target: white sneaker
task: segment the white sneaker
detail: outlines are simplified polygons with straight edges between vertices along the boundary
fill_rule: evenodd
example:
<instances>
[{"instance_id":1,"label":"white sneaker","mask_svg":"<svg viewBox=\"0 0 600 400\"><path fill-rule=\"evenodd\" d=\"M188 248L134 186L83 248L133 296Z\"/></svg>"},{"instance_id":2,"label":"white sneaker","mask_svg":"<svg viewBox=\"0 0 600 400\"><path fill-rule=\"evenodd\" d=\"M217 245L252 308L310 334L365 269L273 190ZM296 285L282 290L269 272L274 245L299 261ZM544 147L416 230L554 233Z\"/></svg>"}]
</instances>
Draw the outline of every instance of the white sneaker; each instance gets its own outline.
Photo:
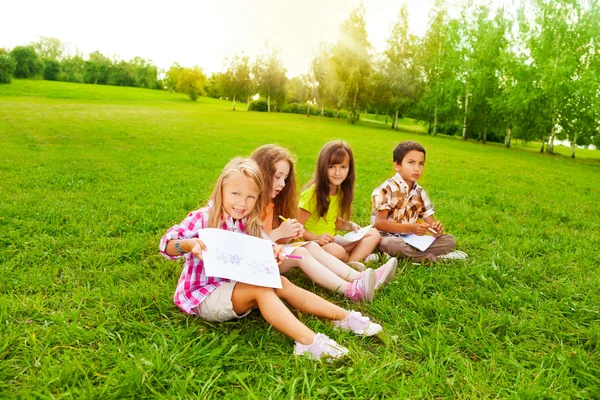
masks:
<instances>
[{"instance_id":1,"label":"white sneaker","mask_svg":"<svg viewBox=\"0 0 600 400\"><path fill-rule=\"evenodd\" d=\"M295 341L294 355L304 355L312 359L331 358L338 359L340 358L349 352L347 348L339 345L334 341L323 334L317 333L311 345L305 345Z\"/></svg>"},{"instance_id":2,"label":"white sneaker","mask_svg":"<svg viewBox=\"0 0 600 400\"><path fill-rule=\"evenodd\" d=\"M338 328L352 331L355 334L361 336L372 336L377 334L383 330L382 326L376 323L370 321L368 317L364 316L359 312L354 311L350 311L350 315L343 320L339 321L333 321L333 324Z\"/></svg>"},{"instance_id":3,"label":"white sneaker","mask_svg":"<svg viewBox=\"0 0 600 400\"><path fill-rule=\"evenodd\" d=\"M347 265L360 272L365 271L366 267L365 266L362 262L354 261L350 261L352 262L348 262Z\"/></svg>"},{"instance_id":4,"label":"white sneaker","mask_svg":"<svg viewBox=\"0 0 600 400\"><path fill-rule=\"evenodd\" d=\"M437 256L438 260L464 260L468 259L468 255L464 252L460 251L455 251L439 256Z\"/></svg>"},{"instance_id":5,"label":"white sneaker","mask_svg":"<svg viewBox=\"0 0 600 400\"><path fill-rule=\"evenodd\" d=\"M364 258L364 262L378 261L380 258L379 254L373 253Z\"/></svg>"},{"instance_id":6,"label":"white sneaker","mask_svg":"<svg viewBox=\"0 0 600 400\"><path fill-rule=\"evenodd\" d=\"M398 263L397 258L390 258L386 263L376 270L375 270L377 282L375 288L376 289L385 284L389 283L395 275Z\"/></svg>"}]
</instances>

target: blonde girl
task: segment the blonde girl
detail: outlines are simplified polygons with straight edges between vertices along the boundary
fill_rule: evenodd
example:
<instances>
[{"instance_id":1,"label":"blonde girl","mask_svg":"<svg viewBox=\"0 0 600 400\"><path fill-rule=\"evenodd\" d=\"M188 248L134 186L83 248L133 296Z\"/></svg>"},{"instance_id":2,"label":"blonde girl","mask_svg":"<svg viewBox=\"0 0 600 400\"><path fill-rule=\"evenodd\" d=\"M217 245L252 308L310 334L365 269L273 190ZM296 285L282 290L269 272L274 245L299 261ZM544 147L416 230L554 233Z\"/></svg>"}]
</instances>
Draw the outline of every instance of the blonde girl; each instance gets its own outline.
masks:
<instances>
[{"instance_id":1,"label":"blonde girl","mask_svg":"<svg viewBox=\"0 0 600 400\"><path fill-rule=\"evenodd\" d=\"M180 223L170 228L160 241L160 251L168 259L184 258L184 265L174 297L175 304L188 314L197 316L207 321L221 322L244 317L257 306L265 320L286 335L295 340L294 354L304 354L316 358L327 357L340 358L349 351L323 334L314 332L297 319L281 300L302 312L333 320L334 325L342 329L348 329L359 335L375 335L383 328L357 312L345 310L328 302L320 297L294 285L285 278L281 276L282 290L251 285L222 278L207 276L203 265L203 251L210 251L198 237L198 230L205 228L219 228L235 232L262 237L262 225L260 220L263 180L256 162L249 159L236 158L227 164L220 175L208 205L192 212ZM278 264L286 257L280 246L275 246L274 251Z\"/></svg>"},{"instance_id":2,"label":"blonde girl","mask_svg":"<svg viewBox=\"0 0 600 400\"><path fill-rule=\"evenodd\" d=\"M370 256L377 246L381 238L379 233L375 228L370 229L361 240L342 246L334 242L334 235L336 230L347 231L358 231L361 227L350 220L352 203L354 198L355 172L355 165L352 151L347 143L337 140L325 144L319 152L314 177L306 186L300 197L297 219L305 228L303 236L304 240L315 240L327 252L339 259L360 270L364 269L364 265L360 262L370 255L369 261L376 256Z\"/></svg>"},{"instance_id":3,"label":"blonde girl","mask_svg":"<svg viewBox=\"0 0 600 400\"><path fill-rule=\"evenodd\" d=\"M294 218L297 210L296 197L296 185L294 161L289 151L277 145L270 144L259 147L252 153L251 158L256 161L260 168L264 178L264 185L263 192L271 195L264 197L265 206L262 216L263 228L272 240L282 242L302 237L304 230L303 226ZM390 281L394 274L397 264L397 259L393 259L375 271L370 268L360 273L350 267L332 255L323 250L321 246L315 242L310 242L305 245L291 250L291 255L303 257L286 259L280 266L280 272L284 273L295 267L299 267L308 277L321 286L330 290L334 290L346 296L355 301L372 301L375 289L381 285Z\"/></svg>"}]
</instances>

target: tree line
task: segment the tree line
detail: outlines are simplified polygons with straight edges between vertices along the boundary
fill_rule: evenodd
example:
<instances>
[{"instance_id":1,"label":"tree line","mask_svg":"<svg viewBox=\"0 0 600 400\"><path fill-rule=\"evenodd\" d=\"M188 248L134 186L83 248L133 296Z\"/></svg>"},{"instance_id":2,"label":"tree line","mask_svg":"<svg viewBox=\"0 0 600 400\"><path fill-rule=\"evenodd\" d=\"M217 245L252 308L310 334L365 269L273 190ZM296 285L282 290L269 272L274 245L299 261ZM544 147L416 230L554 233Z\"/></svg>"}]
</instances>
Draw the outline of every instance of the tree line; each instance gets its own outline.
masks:
<instances>
[{"instance_id":1,"label":"tree line","mask_svg":"<svg viewBox=\"0 0 600 400\"><path fill-rule=\"evenodd\" d=\"M186 68L174 63L159 80L157 68L150 62L137 57L129 62L112 60L95 51L85 61L79 56L63 57L58 40L44 38L37 44L17 47L0 56L0 82L13 65L14 77L54 79L76 82L133 86L171 90L188 94L192 100L204 95L230 99L234 110L237 101L247 101L250 110L294 112L348 119L349 123L356 123L364 112L386 115L395 130L401 117L411 117L428 123L430 134L460 135L464 139L503 142L509 148L513 139L542 141L541 152L554 153L555 139L569 139L574 157L576 145L595 144L600 149L600 8L597 0L522 0L516 9L493 8L486 3L465 0L457 8L449 9L446 1L436 0L429 14L428 29L422 38L409 31L409 16L406 4L402 6L391 28L384 51L376 53L368 40L363 5L354 10L340 27L340 35L336 43L323 43L318 47L309 69L300 76L288 78L279 51L269 45L254 61L243 54L237 54L226 60L224 71L206 76L200 67ZM251 97L258 92L260 99L252 102Z\"/></svg>"}]
</instances>

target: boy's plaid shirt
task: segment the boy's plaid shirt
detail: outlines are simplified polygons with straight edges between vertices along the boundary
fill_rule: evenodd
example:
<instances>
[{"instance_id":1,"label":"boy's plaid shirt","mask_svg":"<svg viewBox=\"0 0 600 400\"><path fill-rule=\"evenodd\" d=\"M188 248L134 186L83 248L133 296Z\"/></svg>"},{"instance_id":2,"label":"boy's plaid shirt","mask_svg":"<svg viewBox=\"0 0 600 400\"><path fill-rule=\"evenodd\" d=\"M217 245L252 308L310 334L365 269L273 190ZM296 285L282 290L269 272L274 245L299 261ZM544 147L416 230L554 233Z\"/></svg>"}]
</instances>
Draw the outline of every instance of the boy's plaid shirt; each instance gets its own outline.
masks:
<instances>
[{"instance_id":1,"label":"boy's plaid shirt","mask_svg":"<svg viewBox=\"0 0 600 400\"><path fill-rule=\"evenodd\" d=\"M174 303L185 312L194 315L195 313L194 309L213 291L223 283L231 281L229 279L214 277L209 277L205 275L203 262L190 252L183 255L185 260L184 267L180 277L174 297ZM206 227L208 223L211 209L210 205L192 212L179 224L171 227L161 239L159 247L162 255L169 259L177 259L183 256L170 256L165 251L168 240L179 239L198 238L198 231ZM221 228L232 232L245 233L244 226L247 218L240 220L235 220L228 215L223 220Z\"/></svg>"},{"instance_id":2,"label":"boy's plaid shirt","mask_svg":"<svg viewBox=\"0 0 600 400\"><path fill-rule=\"evenodd\" d=\"M434 209L428 196L421 186L415 182L410 193L408 185L397 172L393 177L387 180L375 189L372 193L372 212L371 223L375 225L375 218L378 211L385 210L389 211L388 220L398 223L416 223L419 218L425 218L435 213Z\"/></svg>"}]
</instances>

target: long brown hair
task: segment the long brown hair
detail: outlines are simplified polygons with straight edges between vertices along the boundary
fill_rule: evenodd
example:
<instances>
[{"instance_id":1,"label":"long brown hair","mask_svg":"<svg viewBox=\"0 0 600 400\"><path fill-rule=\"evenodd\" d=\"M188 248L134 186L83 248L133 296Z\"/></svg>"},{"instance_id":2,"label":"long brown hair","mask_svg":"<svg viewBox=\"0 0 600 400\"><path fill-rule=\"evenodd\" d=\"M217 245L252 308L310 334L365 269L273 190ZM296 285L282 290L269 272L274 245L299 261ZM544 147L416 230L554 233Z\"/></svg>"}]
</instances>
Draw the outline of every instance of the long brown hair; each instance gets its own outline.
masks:
<instances>
[{"instance_id":1,"label":"long brown hair","mask_svg":"<svg viewBox=\"0 0 600 400\"><path fill-rule=\"evenodd\" d=\"M290 152L286 149L273 144L268 144L260 147L255 150L250 157L257 163L262 173L264 185L263 188L263 205L262 210L264 210L271 200L274 204L273 220L272 225L275 230L280 224L279 215L289 218L294 218L297 210L296 180L295 175L294 160ZM273 188L273 179L276 171L275 164L282 160L287 161L290 167L290 171L285 181L285 186L279 194L273 199L270 198Z\"/></svg>"},{"instance_id":2,"label":"long brown hair","mask_svg":"<svg viewBox=\"0 0 600 400\"><path fill-rule=\"evenodd\" d=\"M347 177L340 186L340 205L341 213L340 217L344 219L350 219L351 213L351 207L354 197L355 173L354 157L351 149L347 143L340 140L336 140L327 143L321 149L318 156L314 177L306 186L309 186L314 183L317 211L319 217L324 218L329 208L330 203L328 170L328 166L336 164L342 164L347 154L349 158L349 171Z\"/></svg>"},{"instance_id":3,"label":"long brown hair","mask_svg":"<svg viewBox=\"0 0 600 400\"><path fill-rule=\"evenodd\" d=\"M220 228L222 224L222 217L225 212L223 208L223 197L222 193L223 187L233 174L239 173L245 176L257 186L259 190L259 194L254 208L247 217L247 221L245 225L245 232L253 236L262 237L262 223L260 219L263 204L262 199L264 195L263 188L263 181L260 169L256 163L251 158L234 158L223 169L218 179L211 197L214 204L210 213L208 227L211 228Z\"/></svg>"}]
</instances>

